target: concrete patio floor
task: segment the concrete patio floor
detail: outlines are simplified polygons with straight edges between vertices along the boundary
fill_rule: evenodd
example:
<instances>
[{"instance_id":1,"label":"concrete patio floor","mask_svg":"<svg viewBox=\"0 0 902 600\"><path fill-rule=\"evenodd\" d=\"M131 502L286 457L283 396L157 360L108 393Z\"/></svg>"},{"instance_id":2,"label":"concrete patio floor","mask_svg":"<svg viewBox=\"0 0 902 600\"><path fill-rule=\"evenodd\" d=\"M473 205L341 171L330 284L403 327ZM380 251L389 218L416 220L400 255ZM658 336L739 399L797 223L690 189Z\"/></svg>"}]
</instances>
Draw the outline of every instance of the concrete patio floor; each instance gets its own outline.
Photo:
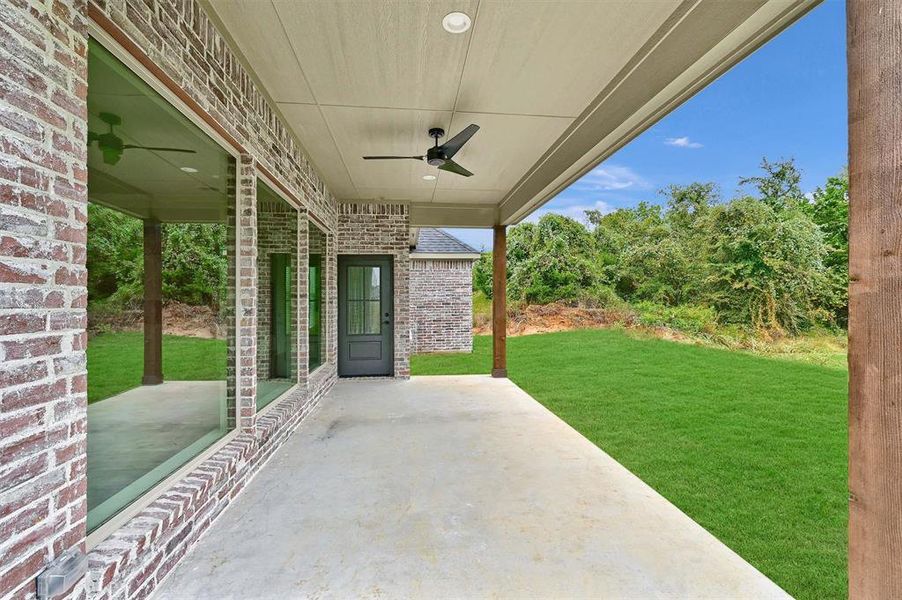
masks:
<instances>
[{"instance_id":1,"label":"concrete patio floor","mask_svg":"<svg viewBox=\"0 0 902 600\"><path fill-rule=\"evenodd\" d=\"M159 589L155 597L185 599L348 597L422 598L549 597L662 598L787 598L782 590L632 474L509 381L480 376L414 378L409 381L373 380L341 381L258 475Z\"/></svg>"}]
</instances>

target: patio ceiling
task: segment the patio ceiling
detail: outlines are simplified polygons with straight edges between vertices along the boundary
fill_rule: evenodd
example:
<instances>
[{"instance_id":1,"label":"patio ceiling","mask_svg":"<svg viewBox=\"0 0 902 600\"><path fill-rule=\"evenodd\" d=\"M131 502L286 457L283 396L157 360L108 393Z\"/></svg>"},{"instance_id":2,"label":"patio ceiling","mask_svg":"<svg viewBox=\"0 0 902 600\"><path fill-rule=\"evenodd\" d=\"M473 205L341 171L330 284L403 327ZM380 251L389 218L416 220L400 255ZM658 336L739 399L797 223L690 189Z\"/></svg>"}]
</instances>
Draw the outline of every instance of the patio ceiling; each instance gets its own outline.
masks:
<instances>
[{"instance_id":1,"label":"patio ceiling","mask_svg":"<svg viewBox=\"0 0 902 600\"><path fill-rule=\"evenodd\" d=\"M486 226L516 223L814 6L820 0L780 0L530 1L477 0L300 2L293 0L206 0L208 11L293 129L333 193L342 201L379 200L409 202L414 226ZM451 136L472 122L482 128L454 159L476 174L466 179L415 161L363 161L366 154L422 154L431 143L426 129L442 126ZM451 34L442 29L442 16L459 10L473 17L473 26L464 34ZM426 174L438 175L434 182L421 179Z\"/></svg>"}]
</instances>

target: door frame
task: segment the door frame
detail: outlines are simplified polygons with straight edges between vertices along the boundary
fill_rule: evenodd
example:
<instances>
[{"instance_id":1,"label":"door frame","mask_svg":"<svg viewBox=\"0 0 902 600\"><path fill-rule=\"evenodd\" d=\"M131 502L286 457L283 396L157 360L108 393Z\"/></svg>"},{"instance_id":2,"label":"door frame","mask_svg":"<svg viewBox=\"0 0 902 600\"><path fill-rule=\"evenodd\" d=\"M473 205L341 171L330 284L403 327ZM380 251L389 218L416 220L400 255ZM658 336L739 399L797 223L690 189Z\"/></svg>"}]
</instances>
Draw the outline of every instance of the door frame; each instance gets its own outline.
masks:
<instances>
[{"instance_id":1,"label":"door frame","mask_svg":"<svg viewBox=\"0 0 902 600\"><path fill-rule=\"evenodd\" d=\"M394 377L395 373L395 330L396 324L395 287L394 275L395 269L395 255L387 254L338 254L337 259L338 272L337 277L337 345L338 349L337 364L337 377ZM383 374L366 375L342 374L343 358L343 343L347 335L346 313L347 283L343 267L351 259L356 264L367 266L388 266L387 280L389 288L388 295L389 299L390 321L388 334L383 331L382 335L387 336L387 349L389 369Z\"/></svg>"}]
</instances>

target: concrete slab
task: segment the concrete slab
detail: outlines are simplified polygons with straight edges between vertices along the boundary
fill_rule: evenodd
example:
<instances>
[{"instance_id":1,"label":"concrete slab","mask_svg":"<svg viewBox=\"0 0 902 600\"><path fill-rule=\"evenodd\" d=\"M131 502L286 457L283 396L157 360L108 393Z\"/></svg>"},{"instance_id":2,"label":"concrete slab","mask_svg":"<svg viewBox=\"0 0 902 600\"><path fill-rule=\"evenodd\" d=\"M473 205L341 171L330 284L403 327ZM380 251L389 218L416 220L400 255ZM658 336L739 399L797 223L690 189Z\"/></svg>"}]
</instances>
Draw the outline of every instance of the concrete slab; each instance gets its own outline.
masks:
<instances>
[{"instance_id":1,"label":"concrete slab","mask_svg":"<svg viewBox=\"0 0 902 600\"><path fill-rule=\"evenodd\" d=\"M388 598L485 597L724 598L786 598L783 591L632 474L510 382L481 376L413 378L409 381L342 381L260 473L157 591L158 599L301 598L384 597Z\"/></svg>"}]
</instances>

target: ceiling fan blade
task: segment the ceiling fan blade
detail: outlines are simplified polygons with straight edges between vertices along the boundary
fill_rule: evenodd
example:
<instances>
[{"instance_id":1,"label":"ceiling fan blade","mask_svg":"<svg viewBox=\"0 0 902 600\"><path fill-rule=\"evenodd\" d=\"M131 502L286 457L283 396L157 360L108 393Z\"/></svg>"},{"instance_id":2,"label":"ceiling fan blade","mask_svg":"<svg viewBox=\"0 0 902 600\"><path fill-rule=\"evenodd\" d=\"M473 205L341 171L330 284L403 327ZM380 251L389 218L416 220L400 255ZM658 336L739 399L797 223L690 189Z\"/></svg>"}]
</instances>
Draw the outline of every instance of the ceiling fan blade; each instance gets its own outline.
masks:
<instances>
[{"instance_id":1,"label":"ceiling fan blade","mask_svg":"<svg viewBox=\"0 0 902 600\"><path fill-rule=\"evenodd\" d=\"M451 160L447 160L444 164L438 167L438 169L446 171L467 177L469 177L474 174L458 164Z\"/></svg>"},{"instance_id":2,"label":"ceiling fan blade","mask_svg":"<svg viewBox=\"0 0 902 600\"><path fill-rule=\"evenodd\" d=\"M161 147L151 147L136 145L124 145L122 149L143 149L153 151L171 152L192 153L196 153L195 150L175 148Z\"/></svg>"},{"instance_id":3,"label":"ceiling fan blade","mask_svg":"<svg viewBox=\"0 0 902 600\"><path fill-rule=\"evenodd\" d=\"M366 160L401 160L406 159L419 160L421 161L425 158L422 156L364 156L363 159Z\"/></svg>"},{"instance_id":4,"label":"ceiling fan blade","mask_svg":"<svg viewBox=\"0 0 902 600\"><path fill-rule=\"evenodd\" d=\"M439 147L443 151L444 157L451 159L461 148L480 128L477 124L471 124Z\"/></svg>"}]
</instances>

